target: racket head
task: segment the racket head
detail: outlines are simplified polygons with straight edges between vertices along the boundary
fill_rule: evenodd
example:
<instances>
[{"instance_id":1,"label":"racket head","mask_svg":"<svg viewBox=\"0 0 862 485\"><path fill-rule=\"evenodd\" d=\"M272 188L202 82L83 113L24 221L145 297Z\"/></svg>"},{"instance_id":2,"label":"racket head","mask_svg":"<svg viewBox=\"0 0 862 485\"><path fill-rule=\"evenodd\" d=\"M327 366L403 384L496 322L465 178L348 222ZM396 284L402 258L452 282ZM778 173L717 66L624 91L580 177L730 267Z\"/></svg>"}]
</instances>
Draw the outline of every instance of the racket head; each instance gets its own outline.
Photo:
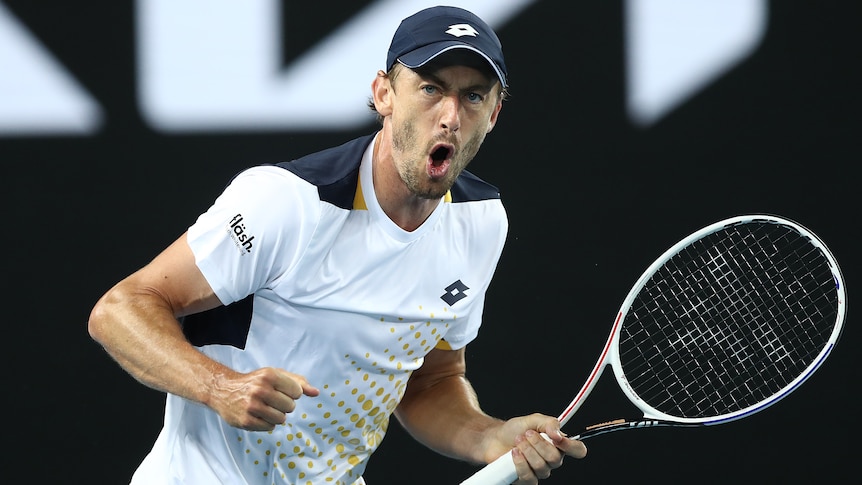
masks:
<instances>
[{"instance_id":1,"label":"racket head","mask_svg":"<svg viewBox=\"0 0 862 485\"><path fill-rule=\"evenodd\" d=\"M711 425L732 421L763 410L790 394L821 366L841 336L846 312L846 289L837 261L821 239L797 222L771 215L743 215L720 221L696 231L667 250L641 276L622 303L610 344L608 361L621 388L631 402L644 413L644 418L684 424Z\"/></svg>"}]
</instances>

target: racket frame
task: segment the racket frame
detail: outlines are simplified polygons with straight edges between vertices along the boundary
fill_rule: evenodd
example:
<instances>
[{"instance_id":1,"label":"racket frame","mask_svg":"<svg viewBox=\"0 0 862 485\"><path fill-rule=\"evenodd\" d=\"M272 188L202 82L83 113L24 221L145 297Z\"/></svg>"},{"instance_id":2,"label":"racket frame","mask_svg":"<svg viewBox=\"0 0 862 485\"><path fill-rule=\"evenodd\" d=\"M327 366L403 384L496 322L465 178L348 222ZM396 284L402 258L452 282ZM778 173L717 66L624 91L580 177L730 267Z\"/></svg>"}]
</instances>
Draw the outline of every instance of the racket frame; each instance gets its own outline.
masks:
<instances>
[{"instance_id":1,"label":"racket frame","mask_svg":"<svg viewBox=\"0 0 862 485\"><path fill-rule=\"evenodd\" d=\"M810 377L823 363L831 352L841 335L846 311L846 296L843 278L834 256L819 237L803 226L795 222L781 217L763 214L732 217L709 225L691 234L670 247L643 272L622 303L609 337L602 352L589 377L574 399L558 417L562 427L566 424L582 404L595 386L607 364L611 366L619 387L626 396L643 414L643 419L635 421L616 420L588 427L585 432L572 439L581 439L625 428L658 426L715 425L737 420L763 410L779 401L791 393ZM838 305L837 320L825 346L802 373L773 395L757 403L730 413L714 416L691 418L673 416L654 409L638 396L629 384L619 359L619 342L622 323L632 304L645 284L667 261L693 242L727 227L753 222L777 224L792 228L822 252L828 263L835 281Z\"/></svg>"}]
</instances>

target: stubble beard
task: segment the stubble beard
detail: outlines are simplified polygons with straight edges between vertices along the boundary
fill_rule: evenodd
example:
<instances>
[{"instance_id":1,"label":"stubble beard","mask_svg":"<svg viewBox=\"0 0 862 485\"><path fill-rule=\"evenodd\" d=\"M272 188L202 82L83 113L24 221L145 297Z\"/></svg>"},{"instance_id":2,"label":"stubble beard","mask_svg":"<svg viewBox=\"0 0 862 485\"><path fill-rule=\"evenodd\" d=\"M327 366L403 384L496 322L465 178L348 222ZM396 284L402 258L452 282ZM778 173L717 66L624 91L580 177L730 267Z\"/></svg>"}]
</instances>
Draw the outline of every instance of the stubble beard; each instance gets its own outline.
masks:
<instances>
[{"instance_id":1,"label":"stubble beard","mask_svg":"<svg viewBox=\"0 0 862 485\"><path fill-rule=\"evenodd\" d=\"M393 125L393 149L395 157L395 164L400 177L412 194L423 199L440 199L449 191L457 178L478 151L484 138L481 134L475 135L460 147L456 147L456 152L451 161L449 169L445 177L441 179L431 179L426 172L426 162L427 150L420 155L411 154L409 150L415 150L419 145L417 131L413 123L405 122L398 125Z\"/></svg>"}]
</instances>

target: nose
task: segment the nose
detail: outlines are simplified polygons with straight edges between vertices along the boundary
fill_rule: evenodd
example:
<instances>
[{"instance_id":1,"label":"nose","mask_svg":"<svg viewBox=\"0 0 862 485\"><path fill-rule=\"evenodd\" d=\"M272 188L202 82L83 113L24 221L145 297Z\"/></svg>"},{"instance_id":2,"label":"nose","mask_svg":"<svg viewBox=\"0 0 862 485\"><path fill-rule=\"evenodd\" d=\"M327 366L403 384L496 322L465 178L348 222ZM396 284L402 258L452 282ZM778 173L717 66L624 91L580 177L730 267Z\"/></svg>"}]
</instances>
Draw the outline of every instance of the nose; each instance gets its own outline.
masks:
<instances>
[{"instance_id":1,"label":"nose","mask_svg":"<svg viewBox=\"0 0 862 485\"><path fill-rule=\"evenodd\" d=\"M457 132L460 128L460 101L459 97L455 95L443 97L441 101L440 120L441 127L452 132Z\"/></svg>"}]
</instances>

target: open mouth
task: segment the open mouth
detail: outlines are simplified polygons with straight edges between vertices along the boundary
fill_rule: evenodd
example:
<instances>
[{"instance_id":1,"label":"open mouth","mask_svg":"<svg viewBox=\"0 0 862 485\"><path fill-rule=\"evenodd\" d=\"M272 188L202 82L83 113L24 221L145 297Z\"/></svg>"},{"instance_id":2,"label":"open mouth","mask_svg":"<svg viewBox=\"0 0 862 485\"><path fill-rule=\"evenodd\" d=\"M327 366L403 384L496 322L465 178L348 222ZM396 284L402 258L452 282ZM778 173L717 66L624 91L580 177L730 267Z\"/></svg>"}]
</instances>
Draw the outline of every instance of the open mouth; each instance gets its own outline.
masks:
<instances>
[{"instance_id":1,"label":"open mouth","mask_svg":"<svg viewBox=\"0 0 862 485\"><path fill-rule=\"evenodd\" d=\"M431 154L431 161L434 166L439 166L451 158L452 154L452 148L444 145L440 145L433 150Z\"/></svg>"},{"instance_id":2,"label":"open mouth","mask_svg":"<svg viewBox=\"0 0 862 485\"><path fill-rule=\"evenodd\" d=\"M428 175L433 178L443 178L446 174L450 165L450 160L454 153L454 149L451 145L439 144L434 147L430 154L427 170L428 170Z\"/></svg>"}]
</instances>

